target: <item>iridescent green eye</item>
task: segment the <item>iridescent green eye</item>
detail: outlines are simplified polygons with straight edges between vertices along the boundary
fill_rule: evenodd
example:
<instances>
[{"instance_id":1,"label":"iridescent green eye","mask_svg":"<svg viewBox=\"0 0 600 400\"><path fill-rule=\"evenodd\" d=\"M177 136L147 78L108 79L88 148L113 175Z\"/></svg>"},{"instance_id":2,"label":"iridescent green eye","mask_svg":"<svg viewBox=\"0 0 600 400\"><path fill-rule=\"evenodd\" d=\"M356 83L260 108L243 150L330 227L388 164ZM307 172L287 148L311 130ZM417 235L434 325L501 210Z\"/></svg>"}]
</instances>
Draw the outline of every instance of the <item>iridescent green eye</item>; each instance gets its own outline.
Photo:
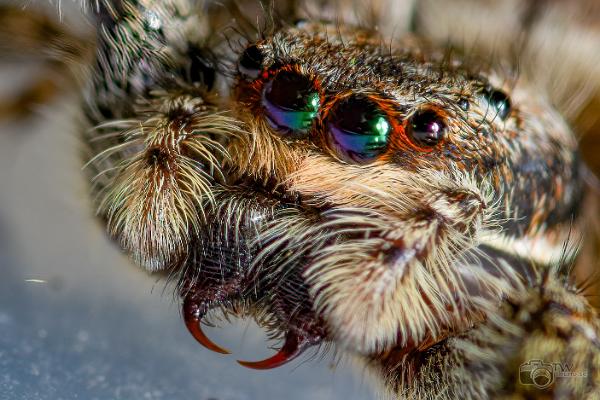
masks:
<instances>
[{"instance_id":1,"label":"iridescent green eye","mask_svg":"<svg viewBox=\"0 0 600 400\"><path fill-rule=\"evenodd\" d=\"M387 149L391 129L391 125L386 115L375 102L362 94L345 98L339 101L331 108L327 120L327 139L329 145L342 160L361 163L373 161Z\"/></svg>"},{"instance_id":2,"label":"iridescent green eye","mask_svg":"<svg viewBox=\"0 0 600 400\"><path fill-rule=\"evenodd\" d=\"M266 111L267 119L278 132L294 136L302 136L308 133L314 120L318 113L320 105L320 95L313 81L309 78L295 71L282 70L270 81L265 85L263 96L263 105Z\"/></svg>"}]
</instances>

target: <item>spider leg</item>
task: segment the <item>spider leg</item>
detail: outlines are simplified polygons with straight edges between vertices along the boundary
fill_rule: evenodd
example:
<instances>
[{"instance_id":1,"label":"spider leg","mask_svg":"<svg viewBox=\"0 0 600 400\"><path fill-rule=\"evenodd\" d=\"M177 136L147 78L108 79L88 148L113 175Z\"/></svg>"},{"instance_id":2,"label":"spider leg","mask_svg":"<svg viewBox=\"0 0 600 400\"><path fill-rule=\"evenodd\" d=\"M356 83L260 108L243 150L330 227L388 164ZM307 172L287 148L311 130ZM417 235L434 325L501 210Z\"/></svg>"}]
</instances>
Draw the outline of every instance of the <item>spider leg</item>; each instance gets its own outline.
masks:
<instances>
[{"instance_id":1,"label":"spider leg","mask_svg":"<svg viewBox=\"0 0 600 400\"><path fill-rule=\"evenodd\" d=\"M464 254L475 249L479 240L477 236L492 209L482 194L450 184L446 189L427 192L413 204L403 206L407 213L400 216L393 212L393 204L401 194L379 199L374 195L372 208L343 210L329 213L325 226L332 231L330 236L339 238L318 251L304 273L317 312L327 317L334 336L339 342L351 348L368 353L398 345L408 346L412 343L418 345L428 337L444 336L450 331L464 329L479 319L481 310L478 302L488 299L498 299L518 281L517 272L482 268L477 262L467 262Z\"/></svg>"},{"instance_id":2,"label":"spider leg","mask_svg":"<svg viewBox=\"0 0 600 400\"><path fill-rule=\"evenodd\" d=\"M536 277L536 284L522 291L513 293L496 312L491 313L486 320L464 333L437 343L430 347L405 353L393 351L367 361L367 365L374 369L379 376L384 376L392 393L400 393L407 398L424 398L424 394L435 398L492 399L533 399L550 398L573 399L594 398L600 391L599 367L600 363L600 327L596 310L580 295L553 272L546 271Z\"/></svg>"},{"instance_id":3,"label":"spider leg","mask_svg":"<svg viewBox=\"0 0 600 400\"><path fill-rule=\"evenodd\" d=\"M189 252L192 241L202 229L205 207L214 206L213 186L224 179L221 169L223 159L228 158L225 145L241 128L240 124L223 109L223 101L214 87L217 67L210 51L211 19L201 3L164 0L143 6L132 0L118 3L102 2L94 14L98 22L98 48L92 79L84 111L93 128L86 133L89 156L88 170L92 173L99 214L107 220L109 231L133 257L136 262L152 272L180 265Z\"/></svg>"}]
</instances>

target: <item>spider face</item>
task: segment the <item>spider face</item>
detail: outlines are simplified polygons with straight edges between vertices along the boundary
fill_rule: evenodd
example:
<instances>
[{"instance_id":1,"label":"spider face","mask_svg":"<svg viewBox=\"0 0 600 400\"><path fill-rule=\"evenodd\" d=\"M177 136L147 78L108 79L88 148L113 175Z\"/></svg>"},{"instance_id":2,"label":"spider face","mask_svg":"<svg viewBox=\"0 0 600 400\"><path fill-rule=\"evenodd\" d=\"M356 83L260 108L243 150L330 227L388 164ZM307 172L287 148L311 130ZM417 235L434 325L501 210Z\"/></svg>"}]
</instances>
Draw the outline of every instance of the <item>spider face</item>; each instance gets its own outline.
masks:
<instances>
[{"instance_id":1,"label":"spider face","mask_svg":"<svg viewBox=\"0 0 600 400\"><path fill-rule=\"evenodd\" d=\"M218 205L205 208L207 225L198 242L205 255L192 258L196 278L187 300L188 324L202 343L216 349L197 329L199 316L215 305L236 304L287 338L281 352L268 361L243 364L255 368L268 368L292 358L309 345L331 340L368 357L390 352L423 349L473 325L530 271L518 263L508 266L497 261L523 239L556 246L569 228L571 211L579 199L578 161L571 132L551 109L525 87L511 85L493 71L477 71L463 65L458 57L447 58L435 49L424 55L420 49L428 46L410 37L391 50L380 47L380 38L367 32L333 31L330 26L305 24L302 28L287 28L244 49L238 59L230 104L244 131L226 141L222 170L226 181L215 190ZM541 225L534 213L548 209L556 218ZM554 186L559 180L567 189Z\"/></svg>"},{"instance_id":2,"label":"spider face","mask_svg":"<svg viewBox=\"0 0 600 400\"><path fill-rule=\"evenodd\" d=\"M597 31L587 38L576 29L578 46L553 46L558 37L569 37L559 18L576 11L587 16L595 12L581 0L570 2L526 2L503 19L498 11L479 16L475 10L504 8L505 2L369 1L373 30L343 24L355 20L343 8L355 10L351 0L272 2L264 31L240 50L224 45L223 26L235 20L229 43L236 43L251 23L244 21L242 1L120 1L100 0L91 12L96 17L98 42L82 109L93 128L87 134L98 211L111 233L136 262L149 271L166 270L178 280L185 324L196 339L211 350L227 353L204 335L200 325L214 311L254 317L274 338L285 339L281 350L269 360L239 363L252 368L272 368L293 359L309 347L330 343L364 363L399 398L585 398L600 389L600 323L596 312L569 280L569 268L577 252L569 248L589 226L581 215L584 175L573 133L551 104L573 97L562 112L596 113L599 86L581 70L597 71L598 62L578 63L596 53ZM538 78L524 62L524 75L518 78L495 66L478 66L476 59L436 47L413 34L446 35L463 45L475 39L454 37L476 21L481 55L492 42L506 59L506 43L517 42L520 54L544 74ZM541 389L521 380L523 366L541 363L587 374ZM305 7L321 17L334 9L340 3L339 25L306 21L294 26L275 20L280 10L289 22ZM376 32L391 32L402 4L415 30L389 42ZM66 70L79 47L74 39L61 44L54 40L49 62L61 56ZM562 86L547 99L537 85L556 78ZM486 35L493 30L492 19L499 26L519 27L497 40ZM585 207L590 216L595 210L588 193ZM538 37L552 40L550 52ZM541 25L552 34L538 35ZM560 69L549 65L560 58Z\"/></svg>"}]
</instances>

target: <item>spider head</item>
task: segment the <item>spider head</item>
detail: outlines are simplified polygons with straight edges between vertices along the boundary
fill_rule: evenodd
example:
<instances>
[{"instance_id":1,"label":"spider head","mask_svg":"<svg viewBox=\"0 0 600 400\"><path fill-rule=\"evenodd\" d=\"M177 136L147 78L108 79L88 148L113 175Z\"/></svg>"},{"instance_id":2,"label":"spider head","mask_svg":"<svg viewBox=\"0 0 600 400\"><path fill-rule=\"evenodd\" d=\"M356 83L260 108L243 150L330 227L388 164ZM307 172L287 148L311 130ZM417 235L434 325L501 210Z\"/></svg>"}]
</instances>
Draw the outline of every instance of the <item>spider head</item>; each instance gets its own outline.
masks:
<instances>
[{"instance_id":1,"label":"spider head","mask_svg":"<svg viewBox=\"0 0 600 400\"><path fill-rule=\"evenodd\" d=\"M306 345L330 339L352 351L371 356L401 349L424 348L478 322L513 288L523 284L532 264L518 257L508 260L513 239L559 237L578 198L577 161L572 133L542 99L533 97L526 87L491 70L475 69L456 55L444 53L410 36L391 48L383 46L380 38L370 32L306 23L247 46L238 57L230 105L246 131L226 143L228 158L223 161L228 181L218 189L219 200L207 220L210 236L200 241L213 254L221 252L218 271L235 271L235 299L251 304L252 314L268 315L266 325L285 334L288 342L276 357L279 361ZM555 216L551 224L542 225L535 213ZM552 188L557 178L568 187ZM253 367L279 365L271 361ZM206 273L207 261L199 261Z\"/></svg>"},{"instance_id":2,"label":"spider head","mask_svg":"<svg viewBox=\"0 0 600 400\"><path fill-rule=\"evenodd\" d=\"M308 23L283 29L239 51L226 106L233 115L215 120L206 109L200 112L201 130L184 121L176 126L181 138L164 137L172 150L159 160L175 167L159 170L173 181L156 179L168 201L150 216L152 231L135 217L130 224L160 240L151 248L161 250L156 268L164 268L164 260L181 267L186 322L198 340L217 350L198 329L201 318L213 308L253 315L259 322L287 339L282 352L269 362L249 365L260 368L279 364L312 344L333 340L349 351L372 357L395 350L423 349L481 321L509 291L526 282L532 265L544 265L557 253L571 224L581 193L576 143L568 127L546 102L523 83L409 36L389 46L372 31ZM163 232L177 221L172 237L181 242L174 257ZM196 185L195 167L206 180ZM134 250L145 254L143 246L133 245ZM138 167L147 172L148 162Z\"/></svg>"}]
</instances>

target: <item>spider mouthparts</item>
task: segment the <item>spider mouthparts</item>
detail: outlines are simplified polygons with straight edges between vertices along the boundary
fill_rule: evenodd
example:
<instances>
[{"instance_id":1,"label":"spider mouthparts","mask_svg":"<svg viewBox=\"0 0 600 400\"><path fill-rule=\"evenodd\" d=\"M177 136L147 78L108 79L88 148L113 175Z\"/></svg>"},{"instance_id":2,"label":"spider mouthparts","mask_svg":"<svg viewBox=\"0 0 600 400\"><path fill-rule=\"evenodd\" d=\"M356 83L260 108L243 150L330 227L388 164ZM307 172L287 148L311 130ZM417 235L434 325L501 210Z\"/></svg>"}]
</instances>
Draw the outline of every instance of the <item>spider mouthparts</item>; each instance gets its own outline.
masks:
<instances>
[{"instance_id":1,"label":"spider mouthparts","mask_svg":"<svg viewBox=\"0 0 600 400\"><path fill-rule=\"evenodd\" d=\"M219 295L209 295L205 292L199 291L195 288L185 295L182 306L183 319L188 330L195 339L204 347L212 351L222 354L231 354L229 351L219 346L210 340L205 334L202 329L202 321L209 309L225 301L224 291L219 291ZM322 332L311 329L302 328L288 329L284 339L283 345L279 351L271 357L261 361L251 362L238 360L239 364L245 367L258 370L263 370L276 368L285 364L293 360L299 356L310 347L318 344L323 340L324 336Z\"/></svg>"},{"instance_id":2,"label":"spider mouthparts","mask_svg":"<svg viewBox=\"0 0 600 400\"><path fill-rule=\"evenodd\" d=\"M204 347L212 351L222 354L231 354L228 350L224 349L213 342L206 336L201 327L201 321L204 314L201 310L201 306L194 302L186 299L183 306L183 311L185 323L187 328L194 338Z\"/></svg>"},{"instance_id":3,"label":"spider mouthparts","mask_svg":"<svg viewBox=\"0 0 600 400\"><path fill-rule=\"evenodd\" d=\"M237 360L238 363L243 366L251 369L264 370L276 368L285 364L293 360L303 353L307 349L317 343L314 339L305 337L291 332L287 333L284 344L280 350L276 354L271 357L261 361L251 362Z\"/></svg>"}]
</instances>

